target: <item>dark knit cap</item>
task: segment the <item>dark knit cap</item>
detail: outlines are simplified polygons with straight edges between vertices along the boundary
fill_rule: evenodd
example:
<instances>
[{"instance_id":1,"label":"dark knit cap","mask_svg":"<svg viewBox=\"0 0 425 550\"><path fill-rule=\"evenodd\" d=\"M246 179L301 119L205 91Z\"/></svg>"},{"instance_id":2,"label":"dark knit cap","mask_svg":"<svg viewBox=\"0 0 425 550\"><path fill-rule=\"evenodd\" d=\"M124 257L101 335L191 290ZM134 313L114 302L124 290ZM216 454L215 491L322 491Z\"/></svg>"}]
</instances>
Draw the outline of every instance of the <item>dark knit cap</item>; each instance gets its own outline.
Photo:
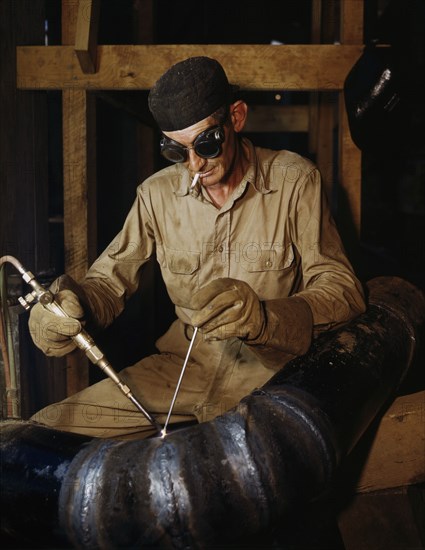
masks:
<instances>
[{"instance_id":1,"label":"dark knit cap","mask_svg":"<svg viewBox=\"0 0 425 550\"><path fill-rule=\"evenodd\" d=\"M232 97L232 93L235 87L229 84L225 71L218 61L211 58L201 56L189 58L174 65L163 74L154 85L150 91L148 101L150 110L158 125L162 131L174 131L186 128L208 117L225 104L230 104Z\"/></svg>"}]
</instances>

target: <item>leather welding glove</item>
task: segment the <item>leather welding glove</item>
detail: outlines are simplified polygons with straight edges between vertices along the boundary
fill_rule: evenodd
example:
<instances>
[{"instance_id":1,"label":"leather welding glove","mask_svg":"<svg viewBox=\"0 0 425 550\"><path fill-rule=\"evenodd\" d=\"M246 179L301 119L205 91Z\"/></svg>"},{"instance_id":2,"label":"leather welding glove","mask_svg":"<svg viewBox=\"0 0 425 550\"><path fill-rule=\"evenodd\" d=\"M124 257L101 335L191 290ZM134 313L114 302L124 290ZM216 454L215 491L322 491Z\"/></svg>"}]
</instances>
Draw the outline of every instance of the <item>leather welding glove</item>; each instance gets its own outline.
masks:
<instances>
[{"instance_id":1,"label":"leather welding glove","mask_svg":"<svg viewBox=\"0 0 425 550\"><path fill-rule=\"evenodd\" d=\"M217 339L221 340L232 337L240 338L266 363L274 363L281 360L283 353L289 358L304 354L308 349L311 343L313 335L313 316L309 305L302 297L294 296L271 300L260 301L253 289L245 282L228 278L215 280L197 292L192 299L192 309L196 310L192 316L192 322L194 326L198 326L207 339Z\"/></svg>"},{"instance_id":2,"label":"leather welding glove","mask_svg":"<svg viewBox=\"0 0 425 550\"><path fill-rule=\"evenodd\" d=\"M44 308L39 302L31 309L29 320L29 328L31 336L36 346L49 356L62 356L72 351L76 346L71 338L79 333L84 323L85 311L83 306L84 300L84 294L81 288L72 278L66 275L62 275L52 283L49 289L53 294L56 302L60 305L69 316L68 318L62 317L51 312Z\"/></svg>"},{"instance_id":3,"label":"leather welding glove","mask_svg":"<svg viewBox=\"0 0 425 550\"><path fill-rule=\"evenodd\" d=\"M248 284L242 281L229 278L220 278L213 281L193 295L191 306L196 311L192 316L192 324L198 327L207 339L223 340L232 337L237 337L248 341L256 339L262 332L266 321L262 304L253 290Z\"/></svg>"}]
</instances>

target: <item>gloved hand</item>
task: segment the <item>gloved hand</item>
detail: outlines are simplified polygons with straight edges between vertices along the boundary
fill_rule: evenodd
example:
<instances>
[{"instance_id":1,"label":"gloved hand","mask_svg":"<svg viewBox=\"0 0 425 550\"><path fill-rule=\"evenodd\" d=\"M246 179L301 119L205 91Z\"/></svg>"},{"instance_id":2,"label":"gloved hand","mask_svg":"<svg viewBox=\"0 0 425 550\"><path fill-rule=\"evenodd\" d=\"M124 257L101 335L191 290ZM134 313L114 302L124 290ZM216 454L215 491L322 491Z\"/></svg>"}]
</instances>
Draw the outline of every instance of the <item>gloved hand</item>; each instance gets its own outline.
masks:
<instances>
[{"instance_id":1,"label":"gloved hand","mask_svg":"<svg viewBox=\"0 0 425 550\"><path fill-rule=\"evenodd\" d=\"M77 335L81 331L84 315L84 310L81 303L82 291L76 282L70 277L66 275L62 275L52 283L49 290L54 294L55 300L64 310L70 316L69 318L61 317L47 310L39 302L31 309L29 320L29 328L32 339L36 346L49 356L62 356L72 351L76 346L70 337Z\"/></svg>"},{"instance_id":2,"label":"gloved hand","mask_svg":"<svg viewBox=\"0 0 425 550\"><path fill-rule=\"evenodd\" d=\"M209 339L217 339L221 340L233 337L238 337L244 340L263 362L272 365L281 364L283 355L288 359L305 353L311 344L313 333L313 316L309 304L301 297L296 295L289 297L260 301L253 289L245 282L228 278L222 278L212 282L196 293L193 297L191 306L194 311L192 315L192 324L199 327L200 331Z\"/></svg>"},{"instance_id":3,"label":"gloved hand","mask_svg":"<svg viewBox=\"0 0 425 550\"><path fill-rule=\"evenodd\" d=\"M221 278L213 281L196 293L192 298L191 307L195 311L192 316L192 324L198 327L207 339L223 340L232 337L237 337L248 341L257 339L264 329L266 321L262 304L253 289L243 281L227 278Z\"/></svg>"}]
</instances>

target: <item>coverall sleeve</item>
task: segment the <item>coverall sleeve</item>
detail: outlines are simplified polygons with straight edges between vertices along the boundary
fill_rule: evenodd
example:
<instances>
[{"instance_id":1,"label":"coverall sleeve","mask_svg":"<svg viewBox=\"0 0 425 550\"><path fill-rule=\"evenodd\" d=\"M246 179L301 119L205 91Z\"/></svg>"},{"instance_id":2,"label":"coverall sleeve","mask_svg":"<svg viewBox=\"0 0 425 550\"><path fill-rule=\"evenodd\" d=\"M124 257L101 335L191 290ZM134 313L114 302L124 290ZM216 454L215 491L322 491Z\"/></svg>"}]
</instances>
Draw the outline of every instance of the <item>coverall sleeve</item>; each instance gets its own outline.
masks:
<instances>
[{"instance_id":1,"label":"coverall sleeve","mask_svg":"<svg viewBox=\"0 0 425 550\"><path fill-rule=\"evenodd\" d=\"M312 311L314 331L319 332L347 322L361 313L365 310L364 296L362 287L354 272L346 254L328 205L327 199L322 187L319 170L313 169L299 188L299 195L294 202L291 218L293 238L294 243L301 256L302 262L302 289L295 295L304 299L309 305Z\"/></svg>"},{"instance_id":2,"label":"coverall sleeve","mask_svg":"<svg viewBox=\"0 0 425 550\"><path fill-rule=\"evenodd\" d=\"M139 288L142 267L155 252L155 240L149 211L146 205L146 193L142 193L142 186L139 186L137 196L128 214L122 229L90 268L81 284L86 296L90 309L91 318L95 329L101 329L107 327L123 311L126 300Z\"/></svg>"},{"instance_id":3,"label":"coverall sleeve","mask_svg":"<svg viewBox=\"0 0 425 550\"><path fill-rule=\"evenodd\" d=\"M301 259L301 283L297 292L289 297L264 301L263 305L267 321L263 333L252 343L252 350L265 360L275 361L278 356L276 352L283 352L292 356L302 355L309 349L313 336L320 332L345 323L365 310L365 305L362 287L355 275L346 255L322 188L320 173L314 168L305 178L296 189L290 211L290 228L292 241Z\"/></svg>"}]
</instances>

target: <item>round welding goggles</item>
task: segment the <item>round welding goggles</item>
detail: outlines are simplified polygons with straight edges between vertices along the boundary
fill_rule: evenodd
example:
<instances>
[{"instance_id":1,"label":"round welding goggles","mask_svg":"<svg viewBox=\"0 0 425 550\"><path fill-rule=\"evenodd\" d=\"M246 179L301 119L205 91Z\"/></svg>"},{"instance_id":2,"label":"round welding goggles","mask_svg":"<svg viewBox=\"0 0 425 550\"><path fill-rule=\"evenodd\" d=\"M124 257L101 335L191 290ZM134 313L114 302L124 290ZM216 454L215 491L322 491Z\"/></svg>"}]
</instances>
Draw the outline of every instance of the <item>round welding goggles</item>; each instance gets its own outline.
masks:
<instances>
[{"instance_id":1,"label":"round welding goggles","mask_svg":"<svg viewBox=\"0 0 425 550\"><path fill-rule=\"evenodd\" d=\"M222 144L225 139L224 127L217 125L206 130L199 134L194 141L192 146L186 147L164 135L160 141L160 152L167 160L174 163L185 162L188 156L188 150L193 149L199 157L208 159L218 157L222 152Z\"/></svg>"}]
</instances>

